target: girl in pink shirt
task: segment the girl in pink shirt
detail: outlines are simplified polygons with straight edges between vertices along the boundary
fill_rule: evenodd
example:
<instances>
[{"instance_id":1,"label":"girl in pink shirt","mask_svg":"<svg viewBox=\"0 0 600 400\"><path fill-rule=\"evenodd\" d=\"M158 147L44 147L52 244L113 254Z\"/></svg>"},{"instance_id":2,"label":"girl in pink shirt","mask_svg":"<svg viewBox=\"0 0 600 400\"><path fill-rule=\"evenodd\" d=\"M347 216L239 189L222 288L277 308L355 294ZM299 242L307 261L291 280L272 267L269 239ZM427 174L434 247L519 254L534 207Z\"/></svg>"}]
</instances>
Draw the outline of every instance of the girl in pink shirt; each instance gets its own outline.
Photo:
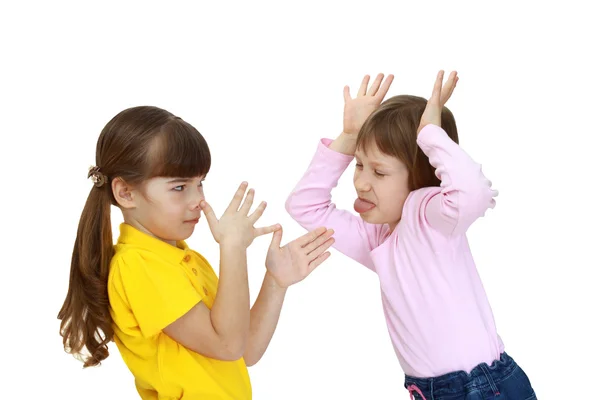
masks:
<instances>
[{"instance_id":1,"label":"girl in pink shirt","mask_svg":"<svg viewBox=\"0 0 600 400\"><path fill-rule=\"evenodd\" d=\"M344 131L334 140L322 139L306 172L286 201L286 210L299 224L309 230L323 225L335 230L335 248L379 275L384 313L394 349L405 374L405 385L412 397L420 400L501 399L529 400L537 399L527 375L507 353L497 333L493 315L471 254L466 235L469 226L495 204L496 191L491 189L491 182L482 174L481 165L472 160L459 146L454 116L444 105L451 95L459 78L453 71L442 89L443 71L439 71L430 100L407 95L393 97L381 103L393 80L391 75L384 81L381 73L370 88L368 75L363 80L357 98L351 99L348 87L344 89ZM331 201L331 192L350 162L355 159L354 185L358 195L353 208L360 216L336 208Z\"/></svg>"}]
</instances>

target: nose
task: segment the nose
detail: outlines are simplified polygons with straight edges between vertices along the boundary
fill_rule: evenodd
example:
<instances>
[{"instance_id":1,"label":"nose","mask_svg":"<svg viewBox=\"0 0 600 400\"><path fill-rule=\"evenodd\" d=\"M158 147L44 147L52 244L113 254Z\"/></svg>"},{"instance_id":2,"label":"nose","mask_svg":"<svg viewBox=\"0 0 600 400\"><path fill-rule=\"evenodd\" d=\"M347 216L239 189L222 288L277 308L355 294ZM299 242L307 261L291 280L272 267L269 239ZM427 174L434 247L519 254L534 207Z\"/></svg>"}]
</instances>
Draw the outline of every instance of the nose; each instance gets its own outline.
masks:
<instances>
[{"instance_id":1,"label":"nose","mask_svg":"<svg viewBox=\"0 0 600 400\"><path fill-rule=\"evenodd\" d=\"M371 189L371 185L369 181L366 176L358 171L356 172L354 179L354 185L356 190L360 192L367 192Z\"/></svg>"},{"instance_id":2,"label":"nose","mask_svg":"<svg viewBox=\"0 0 600 400\"><path fill-rule=\"evenodd\" d=\"M201 201L205 199L205 197L202 188L199 189L199 190L195 192L192 196L191 203L191 207L190 207L192 210L196 210L200 208L200 205Z\"/></svg>"}]
</instances>

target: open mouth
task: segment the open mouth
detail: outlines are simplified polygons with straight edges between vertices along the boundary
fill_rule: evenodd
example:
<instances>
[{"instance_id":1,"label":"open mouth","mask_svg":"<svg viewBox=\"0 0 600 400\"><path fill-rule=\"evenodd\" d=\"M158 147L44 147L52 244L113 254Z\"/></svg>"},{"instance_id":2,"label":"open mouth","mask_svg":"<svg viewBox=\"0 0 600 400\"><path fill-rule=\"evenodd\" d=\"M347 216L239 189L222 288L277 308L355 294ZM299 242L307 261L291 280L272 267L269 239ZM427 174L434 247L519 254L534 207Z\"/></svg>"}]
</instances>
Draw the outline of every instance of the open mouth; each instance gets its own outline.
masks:
<instances>
[{"instance_id":1,"label":"open mouth","mask_svg":"<svg viewBox=\"0 0 600 400\"><path fill-rule=\"evenodd\" d=\"M376 207L376 205L370 201L359 197L355 200L354 207L355 211L361 214L369 211Z\"/></svg>"}]
</instances>

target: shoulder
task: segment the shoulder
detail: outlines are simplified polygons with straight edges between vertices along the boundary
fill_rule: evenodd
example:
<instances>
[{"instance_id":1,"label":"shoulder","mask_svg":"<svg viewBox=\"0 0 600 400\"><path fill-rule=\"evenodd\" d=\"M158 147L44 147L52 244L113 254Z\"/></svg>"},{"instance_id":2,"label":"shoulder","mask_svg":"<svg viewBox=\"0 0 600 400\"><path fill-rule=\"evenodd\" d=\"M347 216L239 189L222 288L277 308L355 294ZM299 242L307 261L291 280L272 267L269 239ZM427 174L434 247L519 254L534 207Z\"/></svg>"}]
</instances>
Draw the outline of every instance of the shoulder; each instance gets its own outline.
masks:
<instances>
[{"instance_id":1,"label":"shoulder","mask_svg":"<svg viewBox=\"0 0 600 400\"><path fill-rule=\"evenodd\" d=\"M114 268L118 269L125 268L134 268L151 264L154 262L160 262L160 258L159 255L141 247L131 246L117 248L111 262L111 270Z\"/></svg>"},{"instance_id":2,"label":"shoulder","mask_svg":"<svg viewBox=\"0 0 600 400\"><path fill-rule=\"evenodd\" d=\"M201 253L190 248L189 251L193 253L199 260L207 266L211 268L212 268L212 266L209 262Z\"/></svg>"},{"instance_id":3,"label":"shoulder","mask_svg":"<svg viewBox=\"0 0 600 400\"><path fill-rule=\"evenodd\" d=\"M411 191L407 197L403 207L402 218L413 219L418 219L424 216L423 214L428 203L432 198L441 193L441 187L431 186Z\"/></svg>"},{"instance_id":4,"label":"shoulder","mask_svg":"<svg viewBox=\"0 0 600 400\"><path fill-rule=\"evenodd\" d=\"M205 272L205 278L210 278L210 280L218 281L217 275L209 261L200 253L191 249L190 250L195 256L195 261L198 266Z\"/></svg>"},{"instance_id":5,"label":"shoulder","mask_svg":"<svg viewBox=\"0 0 600 400\"><path fill-rule=\"evenodd\" d=\"M109 283L119 281L124 282L128 281L130 282L135 281L143 277L146 279L152 276L152 280L166 278L174 273L179 273L179 266L169 262L156 253L144 248L133 246L128 246L117 249L111 261L109 276Z\"/></svg>"},{"instance_id":6,"label":"shoulder","mask_svg":"<svg viewBox=\"0 0 600 400\"><path fill-rule=\"evenodd\" d=\"M434 232L427 218L427 208L431 201L435 201L436 196L441 195L441 188L432 186L415 190L410 192L403 207L401 224L403 228L409 231L411 235L416 235L420 237L423 233L428 237L432 235L437 238L438 235Z\"/></svg>"},{"instance_id":7,"label":"shoulder","mask_svg":"<svg viewBox=\"0 0 600 400\"><path fill-rule=\"evenodd\" d=\"M432 248L437 252L444 248L455 247L463 238L460 236L454 236L445 234L432 226L428 218L427 207L434 202L439 202L442 195L441 187L427 187L410 192L403 207L402 218L399 228L404 230L404 233L409 235L415 241Z\"/></svg>"}]
</instances>

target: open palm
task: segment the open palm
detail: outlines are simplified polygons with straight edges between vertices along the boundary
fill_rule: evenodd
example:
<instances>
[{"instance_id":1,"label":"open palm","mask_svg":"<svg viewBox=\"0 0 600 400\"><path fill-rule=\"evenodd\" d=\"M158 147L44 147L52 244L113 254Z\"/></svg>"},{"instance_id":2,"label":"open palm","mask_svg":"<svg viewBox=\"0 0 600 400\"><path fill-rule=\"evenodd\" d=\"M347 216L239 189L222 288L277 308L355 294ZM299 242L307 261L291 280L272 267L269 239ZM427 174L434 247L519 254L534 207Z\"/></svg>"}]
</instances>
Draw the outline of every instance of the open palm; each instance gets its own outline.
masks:
<instances>
[{"instance_id":1,"label":"open palm","mask_svg":"<svg viewBox=\"0 0 600 400\"><path fill-rule=\"evenodd\" d=\"M216 217L213 209L204 199L201 203L201 208L207 219L212 235L216 242L222 245L227 240L246 249L253 241L256 237L274 232L280 226L276 224L267 227L256 228L254 225L262 215L266 207L266 202L262 202L252 214L248 215L254 199L254 190L250 189L246 195L247 182L243 182L239 187L229 205L220 219Z\"/></svg>"},{"instance_id":2,"label":"open palm","mask_svg":"<svg viewBox=\"0 0 600 400\"><path fill-rule=\"evenodd\" d=\"M370 88L368 86L370 78L367 74L363 79L355 98L352 98L348 86L344 86L344 109L343 132L352 135L357 135L366 120L381 103L387 93L394 78L394 75L389 75L383 83L383 74L378 74Z\"/></svg>"},{"instance_id":3,"label":"open palm","mask_svg":"<svg viewBox=\"0 0 600 400\"><path fill-rule=\"evenodd\" d=\"M426 125L431 124L436 125L441 127L441 117L443 108L445 104L451 96L455 88L458 81L458 77L456 71L452 71L445 85L442 86L444 71L439 71L435 82L433 91L431 96L422 115L419 127L417 131L419 133Z\"/></svg>"},{"instance_id":4,"label":"open palm","mask_svg":"<svg viewBox=\"0 0 600 400\"><path fill-rule=\"evenodd\" d=\"M280 287L286 288L306 278L314 269L328 258L330 254L327 250L334 242L332 231L322 227L314 230L298 238L282 247L280 247L282 236L282 229L279 229L273 233L273 238L267 254L266 263L266 268Z\"/></svg>"}]
</instances>

